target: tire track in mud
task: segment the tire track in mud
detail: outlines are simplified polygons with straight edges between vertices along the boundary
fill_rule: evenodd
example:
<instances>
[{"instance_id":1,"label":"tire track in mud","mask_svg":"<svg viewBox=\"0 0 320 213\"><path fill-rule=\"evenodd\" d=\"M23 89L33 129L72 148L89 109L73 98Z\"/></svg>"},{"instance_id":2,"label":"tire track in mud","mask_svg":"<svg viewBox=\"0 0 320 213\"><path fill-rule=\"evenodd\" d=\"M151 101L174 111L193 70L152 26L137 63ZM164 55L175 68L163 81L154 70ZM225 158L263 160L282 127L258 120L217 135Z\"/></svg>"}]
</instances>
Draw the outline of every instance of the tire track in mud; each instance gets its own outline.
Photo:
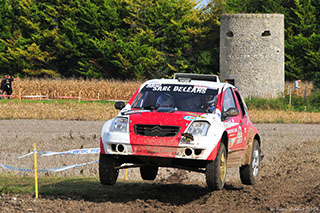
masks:
<instances>
[{"instance_id":1,"label":"tire track in mud","mask_svg":"<svg viewBox=\"0 0 320 213\"><path fill-rule=\"evenodd\" d=\"M263 164L258 184L254 186L246 186L237 181L228 182L223 190L217 191L209 192L205 186L189 184L179 184L179 174L175 173L172 179L168 178L166 183L158 182L154 183L150 182L143 184L124 184L120 186L116 185L112 187L112 196L107 198L98 198L90 197L91 201L70 197L69 198L51 197L42 198L35 201L32 197L27 195L19 196L15 200L9 195L2 195L0 199L1 203L0 207L7 211L12 210L25 210L27 209L47 212L49 210L67 212L79 210L86 212L108 210L114 212L122 211L131 212L211 212L237 211L254 212L254 211L265 212L295 211L304 212L319 212L320 208L320 141L314 140L288 146L285 151L281 152L266 165ZM117 198L111 197L117 194ZM64 209L67 204L68 208Z\"/></svg>"},{"instance_id":2,"label":"tire track in mud","mask_svg":"<svg viewBox=\"0 0 320 213\"><path fill-rule=\"evenodd\" d=\"M288 146L285 151L280 153L267 164L262 166L259 182L254 186L244 186L237 182L228 183L224 190L217 192L211 192L206 204L208 212L221 212L225 210L232 211L253 211L266 212L273 211L277 212L281 211L320 212L320 174L319 170L320 166L320 140L314 140ZM218 205L218 208L210 208L211 204Z\"/></svg>"}]
</instances>

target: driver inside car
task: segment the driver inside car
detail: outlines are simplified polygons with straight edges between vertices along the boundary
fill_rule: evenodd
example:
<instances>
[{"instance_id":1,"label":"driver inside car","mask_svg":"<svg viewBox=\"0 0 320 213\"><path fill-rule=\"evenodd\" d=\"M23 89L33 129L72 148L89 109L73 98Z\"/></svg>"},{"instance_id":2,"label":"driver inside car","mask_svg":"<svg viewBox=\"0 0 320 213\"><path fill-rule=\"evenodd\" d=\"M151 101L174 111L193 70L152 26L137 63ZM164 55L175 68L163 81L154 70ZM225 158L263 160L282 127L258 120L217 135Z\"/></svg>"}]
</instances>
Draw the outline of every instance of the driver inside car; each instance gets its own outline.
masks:
<instances>
[{"instance_id":1,"label":"driver inside car","mask_svg":"<svg viewBox=\"0 0 320 213\"><path fill-rule=\"evenodd\" d=\"M156 107L159 108L174 108L175 106L175 104L173 96L169 94L163 94L159 96L156 102Z\"/></svg>"},{"instance_id":2,"label":"driver inside car","mask_svg":"<svg viewBox=\"0 0 320 213\"><path fill-rule=\"evenodd\" d=\"M201 98L201 103L202 103L201 107L202 109L206 109L207 111L212 112L214 109L216 104L217 96L209 95L205 95L205 96Z\"/></svg>"}]
</instances>

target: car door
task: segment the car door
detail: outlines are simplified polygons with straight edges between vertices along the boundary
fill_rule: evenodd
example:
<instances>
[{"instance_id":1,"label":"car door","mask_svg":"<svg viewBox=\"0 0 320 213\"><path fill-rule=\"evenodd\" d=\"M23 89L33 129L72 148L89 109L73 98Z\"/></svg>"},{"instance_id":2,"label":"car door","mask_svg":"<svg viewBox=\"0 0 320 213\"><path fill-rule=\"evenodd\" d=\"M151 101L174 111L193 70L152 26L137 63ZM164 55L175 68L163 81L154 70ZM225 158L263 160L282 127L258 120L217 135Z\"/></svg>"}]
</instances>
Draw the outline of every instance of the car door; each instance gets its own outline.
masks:
<instances>
[{"instance_id":1,"label":"car door","mask_svg":"<svg viewBox=\"0 0 320 213\"><path fill-rule=\"evenodd\" d=\"M233 150L239 150L239 154L242 155L242 152L245 148L247 142L248 130L248 122L249 120L245 105L243 100L239 93L235 88L233 92L234 92L237 105L238 108L240 113L240 121L239 125L240 125L239 129L239 133L242 132L239 135L238 141L232 146ZM241 132L240 130L241 128Z\"/></svg>"},{"instance_id":2,"label":"car door","mask_svg":"<svg viewBox=\"0 0 320 213\"><path fill-rule=\"evenodd\" d=\"M222 112L222 116L225 127L228 134L228 164L230 165L239 164L241 161L241 157L242 157L245 145L244 137L246 133L246 129L244 125L244 119L240 105L236 94L233 88L230 87L225 90L223 97ZM232 113L232 115L228 115L229 110L237 110L239 114Z\"/></svg>"}]
</instances>

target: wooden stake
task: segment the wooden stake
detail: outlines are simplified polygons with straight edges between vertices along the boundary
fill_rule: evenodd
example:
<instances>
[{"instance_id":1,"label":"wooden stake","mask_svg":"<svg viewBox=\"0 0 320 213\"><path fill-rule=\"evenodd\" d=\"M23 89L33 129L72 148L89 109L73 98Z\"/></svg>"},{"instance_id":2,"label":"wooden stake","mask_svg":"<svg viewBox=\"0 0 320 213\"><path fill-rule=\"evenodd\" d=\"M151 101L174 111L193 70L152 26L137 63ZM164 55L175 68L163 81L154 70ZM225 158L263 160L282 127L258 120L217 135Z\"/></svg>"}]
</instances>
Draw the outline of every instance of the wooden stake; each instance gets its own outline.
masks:
<instances>
[{"instance_id":1,"label":"wooden stake","mask_svg":"<svg viewBox=\"0 0 320 213\"><path fill-rule=\"evenodd\" d=\"M21 102L22 96L22 89L20 87L19 92L19 99Z\"/></svg>"},{"instance_id":2,"label":"wooden stake","mask_svg":"<svg viewBox=\"0 0 320 213\"><path fill-rule=\"evenodd\" d=\"M35 197L37 200L38 196L38 181L37 166L37 154L36 147L36 143L34 143L34 163L35 179Z\"/></svg>"}]
</instances>

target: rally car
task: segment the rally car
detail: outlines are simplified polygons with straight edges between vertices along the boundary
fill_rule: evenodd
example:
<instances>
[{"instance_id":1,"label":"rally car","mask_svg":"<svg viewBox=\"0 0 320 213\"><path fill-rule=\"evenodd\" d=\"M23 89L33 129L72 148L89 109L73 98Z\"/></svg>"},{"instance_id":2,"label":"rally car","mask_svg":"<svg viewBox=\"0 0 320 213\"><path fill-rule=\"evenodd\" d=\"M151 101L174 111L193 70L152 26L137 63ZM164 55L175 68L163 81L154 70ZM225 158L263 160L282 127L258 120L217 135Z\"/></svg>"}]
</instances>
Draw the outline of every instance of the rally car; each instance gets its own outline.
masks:
<instances>
[{"instance_id":1,"label":"rally car","mask_svg":"<svg viewBox=\"0 0 320 213\"><path fill-rule=\"evenodd\" d=\"M250 120L247 108L243 99L236 87L228 83L221 83L217 75L203 75L180 73L176 73L173 79L158 79L146 81L136 92L128 102L119 101L115 103L115 108L121 110L115 119L108 120L103 126L101 131L100 146L99 173L101 183L105 185L113 185L117 180L119 169L131 167L140 167L140 173L143 180L155 180L159 167L170 167L205 173L207 186L211 190L219 190L223 188L226 179L227 167L239 167L241 182L248 185L253 185L257 180L259 172L260 163L262 159L261 150L261 140L257 129Z\"/></svg>"}]
</instances>

